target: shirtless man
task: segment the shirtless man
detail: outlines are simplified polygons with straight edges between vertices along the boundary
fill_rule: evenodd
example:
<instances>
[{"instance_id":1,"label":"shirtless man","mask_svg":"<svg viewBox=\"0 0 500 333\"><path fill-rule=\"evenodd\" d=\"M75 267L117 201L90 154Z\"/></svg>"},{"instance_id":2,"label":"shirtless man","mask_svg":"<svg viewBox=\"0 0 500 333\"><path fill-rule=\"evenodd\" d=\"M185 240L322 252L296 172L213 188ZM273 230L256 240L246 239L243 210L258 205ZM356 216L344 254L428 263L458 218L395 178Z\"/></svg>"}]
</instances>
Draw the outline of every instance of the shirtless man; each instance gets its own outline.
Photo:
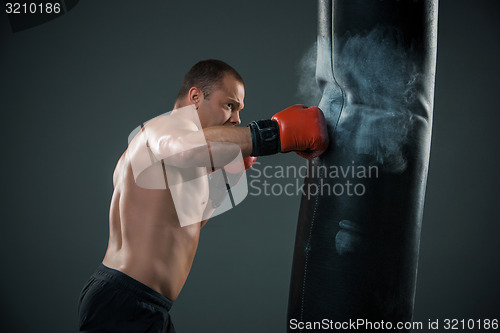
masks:
<instances>
[{"instance_id":1,"label":"shirtless man","mask_svg":"<svg viewBox=\"0 0 500 333\"><path fill-rule=\"evenodd\" d=\"M198 127L186 121L179 120L180 126L155 126L156 118L146 124L148 149L165 170L170 170L170 178L165 177L165 188L151 189L138 183L139 178L133 169L134 153L133 144L136 137L118 162L113 177L114 191L110 206L109 225L110 230L108 247L102 263L88 281L82 290L79 306L80 332L175 332L169 314L172 303L178 296L187 278L197 249L200 231L213 210L205 175L232 161L235 155L224 143L238 148L236 153L242 155L246 169L256 160L252 157L294 151L306 158L316 157L327 149L328 143L326 125L322 112L316 107L292 106L278 113L270 120L258 120L245 127L236 127L241 123L239 115L244 106L244 83L240 75L226 63L216 60L204 60L192 67L185 77L175 103L174 110L191 106L197 115ZM191 223L182 223L179 218L182 214L173 199L173 179L181 179L186 172L195 174L191 178L199 188L187 202L192 206ZM203 150L189 138L201 135L206 142Z\"/></svg>"}]
</instances>

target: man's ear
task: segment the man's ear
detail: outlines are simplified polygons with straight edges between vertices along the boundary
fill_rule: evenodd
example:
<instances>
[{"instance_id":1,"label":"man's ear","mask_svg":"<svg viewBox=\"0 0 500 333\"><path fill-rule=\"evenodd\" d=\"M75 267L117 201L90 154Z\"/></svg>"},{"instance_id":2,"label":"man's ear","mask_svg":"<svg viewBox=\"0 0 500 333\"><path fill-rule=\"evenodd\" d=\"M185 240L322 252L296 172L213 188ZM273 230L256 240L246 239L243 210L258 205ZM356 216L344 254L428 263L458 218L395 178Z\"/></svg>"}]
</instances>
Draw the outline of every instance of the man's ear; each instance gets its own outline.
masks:
<instances>
[{"instance_id":1,"label":"man's ear","mask_svg":"<svg viewBox=\"0 0 500 333\"><path fill-rule=\"evenodd\" d=\"M203 94L201 90L195 87L193 87L189 90L188 95L189 103L191 104L195 104L197 110L200 104L203 99Z\"/></svg>"}]
</instances>

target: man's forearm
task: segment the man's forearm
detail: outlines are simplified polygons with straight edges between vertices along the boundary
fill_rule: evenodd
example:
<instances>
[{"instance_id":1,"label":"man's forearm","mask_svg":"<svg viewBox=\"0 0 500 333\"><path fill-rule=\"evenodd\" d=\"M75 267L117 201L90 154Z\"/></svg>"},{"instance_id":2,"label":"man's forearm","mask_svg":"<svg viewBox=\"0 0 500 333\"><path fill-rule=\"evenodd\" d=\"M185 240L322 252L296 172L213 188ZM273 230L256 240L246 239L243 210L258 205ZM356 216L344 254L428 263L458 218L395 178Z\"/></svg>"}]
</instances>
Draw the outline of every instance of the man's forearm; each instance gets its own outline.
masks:
<instances>
[{"instance_id":1,"label":"man's forearm","mask_svg":"<svg viewBox=\"0 0 500 333\"><path fill-rule=\"evenodd\" d=\"M205 138L210 147L211 153L213 155L218 155L222 156L224 152L222 151L227 146L223 144L216 144L219 143L230 143L234 144L240 148L243 157L250 156L252 149L252 140L250 130L248 127L238 127L216 126L213 127L209 127L204 129Z\"/></svg>"},{"instance_id":2,"label":"man's forearm","mask_svg":"<svg viewBox=\"0 0 500 333\"><path fill-rule=\"evenodd\" d=\"M244 157L249 156L252 150L252 141L249 128L245 127L237 127L215 126L206 128L201 131L186 133L188 134L165 135L157 140L152 140L153 144L150 145L153 153L158 160L164 160L165 164L183 168L194 167L206 167L210 169L221 167L233 161L240 154Z\"/></svg>"}]
</instances>

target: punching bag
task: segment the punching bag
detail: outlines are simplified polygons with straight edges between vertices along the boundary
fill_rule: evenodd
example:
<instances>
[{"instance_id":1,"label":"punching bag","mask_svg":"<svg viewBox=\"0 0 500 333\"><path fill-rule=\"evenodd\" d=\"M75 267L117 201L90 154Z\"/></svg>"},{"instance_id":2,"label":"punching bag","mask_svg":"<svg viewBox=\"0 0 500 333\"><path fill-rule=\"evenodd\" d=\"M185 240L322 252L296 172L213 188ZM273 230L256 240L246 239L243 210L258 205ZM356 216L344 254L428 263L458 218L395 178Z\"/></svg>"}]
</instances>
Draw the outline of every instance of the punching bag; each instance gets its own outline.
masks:
<instances>
[{"instance_id":1,"label":"punching bag","mask_svg":"<svg viewBox=\"0 0 500 333\"><path fill-rule=\"evenodd\" d=\"M325 154L309 162L300 209L294 251L288 310L288 332L322 332L329 321L330 328L368 332L390 328L397 331L409 331L409 327L396 327L397 323L412 321L422 217L430 148L434 91L437 32L437 0L320 0L316 77L322 96L319 106L324 112L329 127L330 147ZM350 321L364 326L339 326Z\"/></svg>"}]
</instances>

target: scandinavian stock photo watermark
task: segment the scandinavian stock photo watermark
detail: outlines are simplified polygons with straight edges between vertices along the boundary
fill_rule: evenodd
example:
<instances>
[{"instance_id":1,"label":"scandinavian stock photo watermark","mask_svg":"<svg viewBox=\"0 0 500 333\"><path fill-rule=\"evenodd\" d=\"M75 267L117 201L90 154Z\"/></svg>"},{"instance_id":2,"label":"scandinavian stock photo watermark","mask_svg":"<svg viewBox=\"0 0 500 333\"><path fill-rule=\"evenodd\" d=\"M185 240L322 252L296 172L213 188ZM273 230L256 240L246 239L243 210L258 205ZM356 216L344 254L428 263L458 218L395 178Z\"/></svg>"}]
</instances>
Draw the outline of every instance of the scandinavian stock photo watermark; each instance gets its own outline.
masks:
<instances>
[{"instance_id":1,"label":"scandinavian stock photo watermark","mask_svg":"<svg viewBox=\"0 0 500 333\"><path fill-rule=\"evenodd\" d=\"M360 197L366 194L366 181L370 179L375 179L379 177L379 168L375 165L358 165L353 161L347 165L332 165L328 166L311 164L299 166L289 165L285 166L279 165L263 165L258 160L248 171L248 177L249 195L254 196L295 196L304 195L309 199L317 195L324 196L353 196ZM306 176L315 181L304 183Z\"/></svg>"}]
</instances>

